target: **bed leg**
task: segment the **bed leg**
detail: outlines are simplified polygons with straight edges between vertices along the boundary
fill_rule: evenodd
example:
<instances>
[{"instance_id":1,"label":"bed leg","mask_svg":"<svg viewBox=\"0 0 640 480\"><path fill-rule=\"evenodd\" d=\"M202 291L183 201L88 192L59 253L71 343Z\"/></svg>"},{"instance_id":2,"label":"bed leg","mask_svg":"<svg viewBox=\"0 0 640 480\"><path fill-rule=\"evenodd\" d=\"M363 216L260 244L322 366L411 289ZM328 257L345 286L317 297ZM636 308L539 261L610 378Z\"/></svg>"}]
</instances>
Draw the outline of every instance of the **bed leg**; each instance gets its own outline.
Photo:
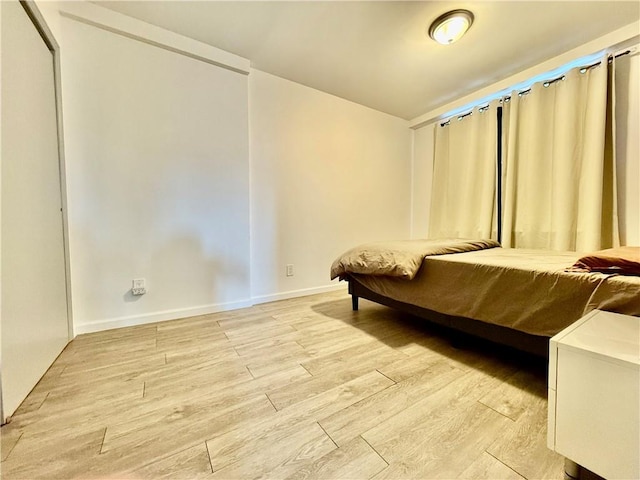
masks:
<instances>
[{"instance_id":1,"label":"bed leg","mask_svg":"<svg viewBox=\"0 0 640 480\"><path fill-rule=\"evenodd\" d=\"M354 311L358 311L358 302L359 298L355 295L353 293L351 298L352 300L352 310Z\"/></svg>"},{"instance_id":2,"label":"bed leg","mask_svg":"<svg viewBox=\"0 0 640 480\"><path fill-rule=\"evenodd\" d=\"M564 480L576 480L580 478L580 472L581 468L578 464L567 458L565 458L564 465Z\"/></svg>"}]
</instances>

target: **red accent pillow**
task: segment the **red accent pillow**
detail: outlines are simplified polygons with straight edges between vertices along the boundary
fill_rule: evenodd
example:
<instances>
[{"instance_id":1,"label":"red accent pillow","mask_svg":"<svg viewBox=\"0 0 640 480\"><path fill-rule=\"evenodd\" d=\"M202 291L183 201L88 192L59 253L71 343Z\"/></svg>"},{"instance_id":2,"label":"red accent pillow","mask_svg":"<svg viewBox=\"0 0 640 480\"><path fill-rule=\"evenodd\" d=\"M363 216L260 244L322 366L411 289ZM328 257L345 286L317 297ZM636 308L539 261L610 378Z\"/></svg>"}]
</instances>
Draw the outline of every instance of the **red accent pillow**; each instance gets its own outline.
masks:
<instances>
[{"instance_id":1,"label":"red accent pillow","mask_svg":"<svg viewBox=\"0 0 640 480\"><path fill-rule=\"evenodd\" d=\"M640 276L640 247L626 246L597 251L582 257L570 268L571 271L586 272L598 272L610 274L633 275Z\"/></svg>"}]
</instances>

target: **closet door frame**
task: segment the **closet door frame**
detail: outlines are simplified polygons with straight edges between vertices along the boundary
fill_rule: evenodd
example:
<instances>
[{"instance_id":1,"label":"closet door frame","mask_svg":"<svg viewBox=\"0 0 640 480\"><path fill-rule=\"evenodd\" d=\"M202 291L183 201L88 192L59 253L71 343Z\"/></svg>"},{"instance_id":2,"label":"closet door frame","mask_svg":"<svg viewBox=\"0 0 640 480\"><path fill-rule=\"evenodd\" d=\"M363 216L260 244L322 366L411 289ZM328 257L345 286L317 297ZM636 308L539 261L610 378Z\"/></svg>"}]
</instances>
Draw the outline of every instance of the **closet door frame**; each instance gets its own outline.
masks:
<instances>
[{"instance_id":1,"label":"closet door frame","mask_svg":"<svg viewBox=\"0 0 640 480\"><path fill-rule=\"evenodd\" d=\"M62 230L66 302L67 324L67 334L68 342L74 338L73 326L70 271L68 217L65 161L61 87L60 47L36 4L33 0L19 0L19 2L52 55L56 116L57 142L57 151L61 205ZM6 419L1 392L0 395L0 420L4 423ZM0 376L0 393L2 386L2 381Z\"/></svg>"}]
</instances>

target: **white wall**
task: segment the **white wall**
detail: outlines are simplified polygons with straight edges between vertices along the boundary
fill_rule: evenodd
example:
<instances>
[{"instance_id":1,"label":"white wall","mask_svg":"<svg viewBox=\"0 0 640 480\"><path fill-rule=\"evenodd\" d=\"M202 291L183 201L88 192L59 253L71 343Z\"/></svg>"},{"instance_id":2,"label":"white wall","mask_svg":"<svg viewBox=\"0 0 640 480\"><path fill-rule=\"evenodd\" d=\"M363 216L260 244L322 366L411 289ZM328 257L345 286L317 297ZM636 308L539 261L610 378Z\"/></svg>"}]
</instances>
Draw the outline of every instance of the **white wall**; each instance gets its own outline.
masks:
<instances>
[{"instance_id":1,"label":"white wall","mask_svg":"<svg viewBox=\"0 0 640 480\"><path fill-rule=\"evenodd\" d=\"M251 149L251 209L252 289L254 301L265 301L296 294L317 292L329 284L329 267L337 255L359 243L377 240L409 238L410 227L411 133L405 121L257 70L252 70L249 80ZM286 264L294 264L294 277L286 277Z\"/></svg>"},{"instance_id":2,"label":"white wall","mask_svg":"<svg viewBox=\"0 0 640 480\"><path fill-rule=\"evenodd\" d=\"M250 304L248 96L247 76L67 18L62 18L62 70L72 282L76 333L203 313ZM146 278L149 292L140 298L130 295L133 278Z\"/></svg>"},{"instance_id":3,"label":"white wall","mask_svg":"<svg viewBox=\"0 0 640 480\"><path fill-rule=\"evenodd\" d=\"M413 160L412 189L412 238L428 238L431 200L431 189L433 173L434 141L434 128L435 124L430 124L414 131Z\"/></svg>"},{"instance_id":4,"label":"white wall","mask_svg":"<svg viewBox=\"0 0 640 480\"><path fill-rule=\"evenodd\" d=\"M340 252L365 241L408 237L410 233L411 132L406 121L253 69L249 77L237 72L248 71L248 62L154 27L84 2L43 4L43 10L61 38L72 285L75 333L193 315L343 287L329 281L329 265ZM130 295L131 279L145 277L150 292L140 298ZM285 264L294 264L294 277L285 276ZM229 62L230 70L214 64Z\"/></svg>"}]
</instances>

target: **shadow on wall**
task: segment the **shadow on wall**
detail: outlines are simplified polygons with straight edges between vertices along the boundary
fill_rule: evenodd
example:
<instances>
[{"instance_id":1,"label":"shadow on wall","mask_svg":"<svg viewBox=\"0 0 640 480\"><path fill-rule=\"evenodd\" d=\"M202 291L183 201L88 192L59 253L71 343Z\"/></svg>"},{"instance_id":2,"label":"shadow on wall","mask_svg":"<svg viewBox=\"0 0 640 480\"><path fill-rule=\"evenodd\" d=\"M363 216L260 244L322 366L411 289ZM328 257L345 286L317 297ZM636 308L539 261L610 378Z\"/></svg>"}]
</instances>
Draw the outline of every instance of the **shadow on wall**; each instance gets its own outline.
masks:
<instances>
[{"instance_id":1,"label":"shadow on wall","mask_svg":"<svg viewBox=\"0 0 640 480\"><path fill-rule=\"evenodd\" d=\"M129 289L123 294L123 298L124 302L130 303L131 302L136 302L140 300L143 296L144 295L133 295L132 290L133 289Z\"/></svg>"},{"instance_id":2,"label":"shadow on wall","mask_svg":"<svg viewBox=\"0 0 640 480\"><path fill-rule=\"evenodd\" d=\"M72 269L75 275L72 281L73 288L74 316L83 323L98 322L126 316L144 315L158 312L191 308L233 302L246 299L248 295L249 275L247 264L240 264L224 252L217 252L215 257L204 250L203 243L198 237L185 234L165 241L161 247L150 251L140 248L133 254L131 242L113 238L109 241L102 241L92 232L80 235L75 231L76 248L72 247ZM131 291L131 283L134 278L145 278L147 290L146 295L134 296ZM124 294L122 287L128 287Z\"/></svg>"},{"instance_id":3,"label":"shadow on wall","mask_svg":"<svg viewBox=\"0 0 640 480\"><path fill-rule=\"evenodd\" d=\"M181 236L164 243L163 247L155 251L145 264L154 275L149 281L149 291L155 288L168 302L166 309L232 302L246 297L246 292L249 282L249 274L247 266L234 261L229 252L217 252L213 257L210 250L205 252L202 241L196 236Z\"/></svg>"}]
</instances>

